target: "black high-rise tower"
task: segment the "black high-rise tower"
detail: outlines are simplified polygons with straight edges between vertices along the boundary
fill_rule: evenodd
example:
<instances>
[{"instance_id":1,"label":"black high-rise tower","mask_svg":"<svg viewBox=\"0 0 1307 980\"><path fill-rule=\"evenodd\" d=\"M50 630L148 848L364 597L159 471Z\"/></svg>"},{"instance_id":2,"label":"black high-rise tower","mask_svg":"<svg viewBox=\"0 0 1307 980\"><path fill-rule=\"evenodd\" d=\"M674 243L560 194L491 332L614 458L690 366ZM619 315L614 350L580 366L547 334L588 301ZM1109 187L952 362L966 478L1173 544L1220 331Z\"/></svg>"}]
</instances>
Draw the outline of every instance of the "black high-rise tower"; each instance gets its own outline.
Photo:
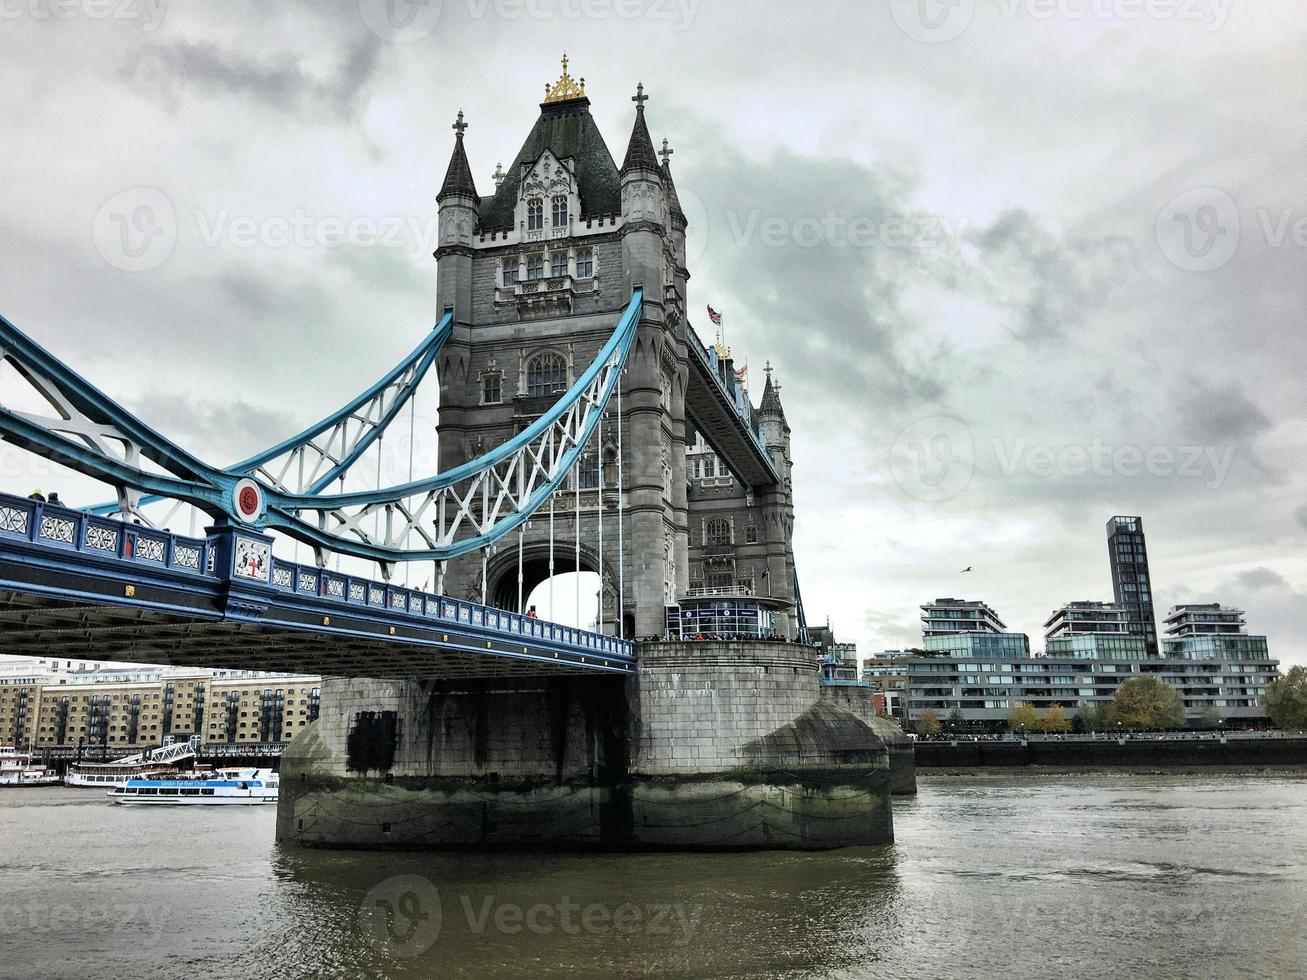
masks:
<instances>
[{"instance_id":1,"label":"black high-rise tower","mask_svg":"<svg viewBox=\"0 0 1307 980\"><path fill-rule=\"evenodd\" d=\"M1152 657L1158 656L1158 645L1144 530L1141 518L1136 516L1114 516L1107 524L1109 555L1116 603L1126 610L1129 633L1144 637L1148 655Z\"/></svg>"}]
</instances>

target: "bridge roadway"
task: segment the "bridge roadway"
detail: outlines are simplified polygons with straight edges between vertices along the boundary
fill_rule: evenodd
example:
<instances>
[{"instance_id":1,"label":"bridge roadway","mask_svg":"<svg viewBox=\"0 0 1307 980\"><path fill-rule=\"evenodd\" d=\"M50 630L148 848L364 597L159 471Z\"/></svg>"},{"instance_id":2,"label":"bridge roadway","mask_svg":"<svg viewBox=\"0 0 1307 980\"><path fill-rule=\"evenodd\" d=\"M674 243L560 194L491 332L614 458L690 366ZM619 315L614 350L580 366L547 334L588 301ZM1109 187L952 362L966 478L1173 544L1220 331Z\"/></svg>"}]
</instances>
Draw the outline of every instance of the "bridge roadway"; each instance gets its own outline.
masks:
<instances>
[{"instance_id":1,"label":"bridge roadway","mask_svg":"<svg viewBox=\"0 0 1307 980\"><path fill-rule=\"evenodd\" d=\"M0 493L0 648L9 655L112 659L187 666L315 673L332 676L431 679L573 673L630 674L636 671L633 643L449 597L280 560L271 555L271 538L240 527L213 528L206 538L190 538Z\"/></svg>"},{"instance_id":2,"label":"bridge roadway","mask_svg":"<svg viewBox=\"0 0 1307 980\"><path fill-rule=\"evenodd\" d=\"M715 350L705 346L691 326L687 324L690 355L691 380L686 389L685 404L687 416L717 454L742 481L752 487L775 486L780 479L756 422L753 409L735 378L726 379L726 370Z\"/></svg>"}]
</instances>

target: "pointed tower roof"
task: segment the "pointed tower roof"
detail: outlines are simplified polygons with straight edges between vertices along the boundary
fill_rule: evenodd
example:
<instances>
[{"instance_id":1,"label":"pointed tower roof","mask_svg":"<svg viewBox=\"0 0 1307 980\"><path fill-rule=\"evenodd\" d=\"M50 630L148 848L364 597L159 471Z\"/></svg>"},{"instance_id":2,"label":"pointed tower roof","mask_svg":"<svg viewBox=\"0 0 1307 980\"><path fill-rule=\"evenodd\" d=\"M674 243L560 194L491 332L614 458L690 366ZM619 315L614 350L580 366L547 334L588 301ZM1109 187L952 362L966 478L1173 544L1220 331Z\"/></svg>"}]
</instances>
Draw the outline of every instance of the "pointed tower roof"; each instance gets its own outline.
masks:
<instances>
[{"instance_id":1,"label":"pointed tower roof","mask_svg":"<svg viewBox=\"0 0 1307 980\"><path fill-rule=\"evenodd\" d=\"M649 97L645 95L642 81L637 85L637 94L631 98L637 105L636 118L621 171L623 175L635 169L644 169L661 172L656 154L645 119L644 110L644 103Z\"/></svg>"},{"instance_id":2,"label":"pointed tower roof","mask_svg":"<svg viewBox=\"0 0 1307 980\"><path fill-rule=\"evenodd\" d=\"M467 194L479 202L479 198L470 166L465 152L463 137L468 124L464 122L464 115L461 109L452 128L456 131L456 144L442 185L437 197L438 202L452 194Z\"/></svg>"},{"instance_id":3,"label":"pointed tower roof","mask_svg":"<svg viewBox=\"0 0 1307 980\"><path fill-rule=\"evenodd\" d=\"M779 398L779 384L773 384L772 369L769 362L766 367L766 381L759 409L760 414L774 415L784 419L785 414Z\"/></svg>"},{"instance_id":4,"label":"pointed tower roof","mask_svg":"<svg viewBox=\"0 0 1307 980\"><path fill-rule=\"evenodd\" d=\"M669 141L664 137L662 144L662 148L658 155L662 161L662 172L668 196L669 209L672 215L685 219L670 169L670 157L674 154L674 150L669 147Z\"/></svg>"},{"instance_id":5,"label":"pointed tower roof","mask_svg":"<svg viewBox=\"0 0 1307 980\"><path fill-rule=\"evenodd\" d=\"M524 166L533 165L548 149L559 161L571 159L577 182L582 218L616 214L621 212L620 180L617 166L589 111L590 101L584 92L584 79L572 80L565 63L563 76L553 85L546 83L546 99L540 105L541 113L494 195L481 202L480 226L487 231L512 230Z\"/></svg>"}]
</instances>

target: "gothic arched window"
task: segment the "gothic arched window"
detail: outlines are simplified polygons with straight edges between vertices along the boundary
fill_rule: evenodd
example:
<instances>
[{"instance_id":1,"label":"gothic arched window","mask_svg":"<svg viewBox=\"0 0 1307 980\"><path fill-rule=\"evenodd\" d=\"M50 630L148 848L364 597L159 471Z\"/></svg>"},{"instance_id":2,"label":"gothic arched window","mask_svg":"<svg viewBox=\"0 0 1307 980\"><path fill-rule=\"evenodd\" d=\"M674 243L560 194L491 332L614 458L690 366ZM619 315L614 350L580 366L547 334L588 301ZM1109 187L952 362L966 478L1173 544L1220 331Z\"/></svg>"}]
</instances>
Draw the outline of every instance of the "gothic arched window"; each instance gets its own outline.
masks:
<instances>
[{"instance_id":1,"label":"gothic arched window","mask_svg":"<svg viewBox=\"0 0 1307 980\"><path fill-rule=\"evenodd\" d=\"M527 397L536 397L560 393L566 389L567 381L566 363L562 355L552 351L546 351L533 356L527 365Z\"/></svg>"},{"instance_id":2,"label":"gothic arched window","mask_svg":"<svg viewBox=\"0 0 1307 980\"><path fill-rule=\"evenodd\" d=\"M731 524L726 518L714 518L706 521L704 535L705 545L712 546L726 546L732 544Z\"/></svg>"},{"instance_id":3,"label":"gothic arched window","mask_svg":"<svg viewBox=\"0 0 1307 980\"><path fill-rule=\"evenodd\" d=\"M566 226L568 222L568 200L566 195L555 195L552 200L552 212L553 226L557 228Z\"/></svg>"},{"instance_id":4,"label":"gothic arched window","mask_svg":"<svg viewBox=\"0 0 1307 980\"><path fill-rule=\"evenodd\" d=\"M530 198L527 203L527 225L528 231L538 231L543 229L543 200L540 198Z\"/></svg>"}]
</instances>

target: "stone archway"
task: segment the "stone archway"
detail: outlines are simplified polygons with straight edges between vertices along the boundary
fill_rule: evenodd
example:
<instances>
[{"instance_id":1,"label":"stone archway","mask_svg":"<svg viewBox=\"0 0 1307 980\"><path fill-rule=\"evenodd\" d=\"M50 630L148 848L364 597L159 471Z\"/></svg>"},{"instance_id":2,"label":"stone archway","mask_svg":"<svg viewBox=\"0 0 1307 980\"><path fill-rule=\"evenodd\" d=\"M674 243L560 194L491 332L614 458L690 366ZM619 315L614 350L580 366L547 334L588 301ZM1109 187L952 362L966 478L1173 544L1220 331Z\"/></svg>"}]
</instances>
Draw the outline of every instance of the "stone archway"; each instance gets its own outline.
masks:
<instances>
[{"instance_id":1,"label":"stone archway","mask_svg":"<svg viewBox=\"0 0 1307 980\"><path fill-rule=\"evenodd\" d=\"M518 603L518 550L515 541L499 550L487 563L488 603L498 608L516 611ZM528 542L522 550L522 597L529 597L536 587L550 579L549 562L549 547L547 542ZM599 573L598 553L593 547L582 544L580 551L580 562L578 567L574 542L555 542L553 576L579 572ZM610 591L609 584L617 582L617 570L610 555L604 566L605 591Z\"/></svg>"}]
</instances>

